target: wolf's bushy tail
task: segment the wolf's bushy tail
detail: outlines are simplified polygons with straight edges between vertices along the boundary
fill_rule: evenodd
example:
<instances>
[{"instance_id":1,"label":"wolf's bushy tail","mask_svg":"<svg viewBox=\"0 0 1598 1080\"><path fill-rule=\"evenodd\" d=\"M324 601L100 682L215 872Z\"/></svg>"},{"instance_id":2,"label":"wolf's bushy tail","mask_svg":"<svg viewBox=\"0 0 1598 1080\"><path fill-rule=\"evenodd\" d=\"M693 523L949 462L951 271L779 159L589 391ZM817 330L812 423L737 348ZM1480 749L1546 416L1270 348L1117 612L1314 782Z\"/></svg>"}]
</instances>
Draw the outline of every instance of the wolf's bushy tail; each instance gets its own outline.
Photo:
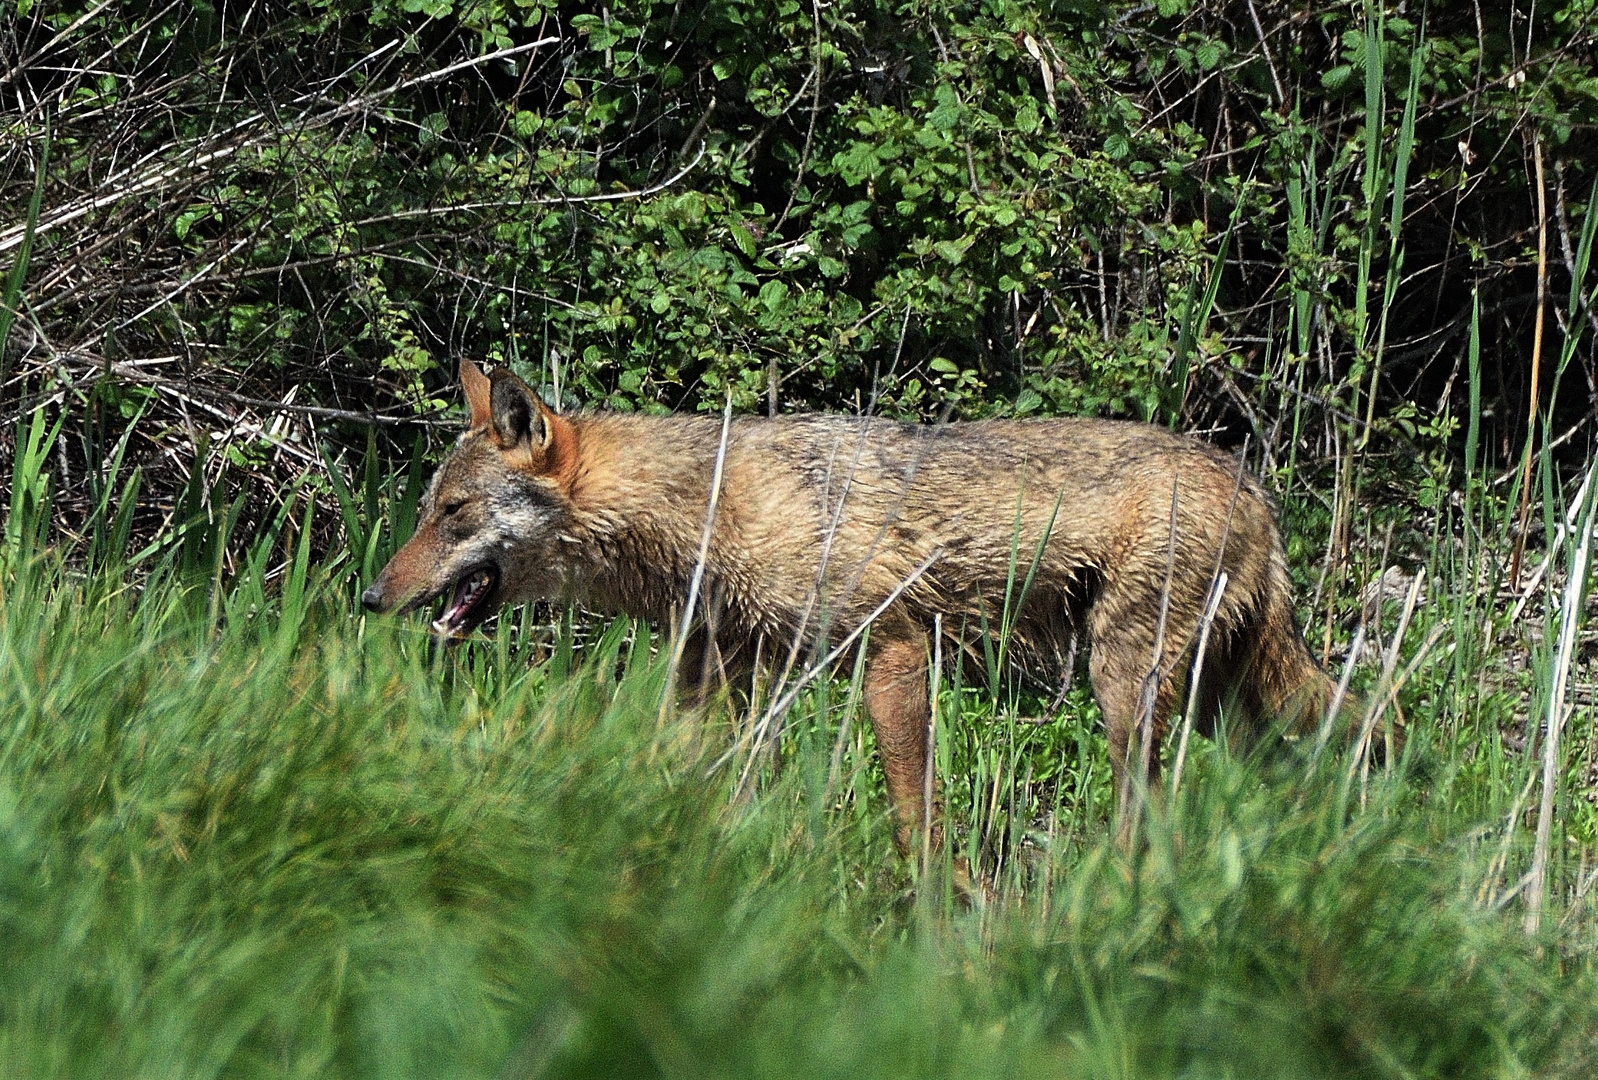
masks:
<instances>
[{"instance_id":1,"label":"wolf's bushy tail","mask_svg":"<svg viewBox=\"0 0 1598 1080\"><path fill-rule=\"evenodd\" d=\"M1325 715L1335 693L1336 684L1314 659L1300 633L1293 610L1291 587L1285 568L1273 559L1259 613L1248 676L1257 706L1263 716L1288 719L1291 728L1313 730ZM1346 715L1350 710L1351 701L1341 709Z\"/></svg>"}]
</instances>

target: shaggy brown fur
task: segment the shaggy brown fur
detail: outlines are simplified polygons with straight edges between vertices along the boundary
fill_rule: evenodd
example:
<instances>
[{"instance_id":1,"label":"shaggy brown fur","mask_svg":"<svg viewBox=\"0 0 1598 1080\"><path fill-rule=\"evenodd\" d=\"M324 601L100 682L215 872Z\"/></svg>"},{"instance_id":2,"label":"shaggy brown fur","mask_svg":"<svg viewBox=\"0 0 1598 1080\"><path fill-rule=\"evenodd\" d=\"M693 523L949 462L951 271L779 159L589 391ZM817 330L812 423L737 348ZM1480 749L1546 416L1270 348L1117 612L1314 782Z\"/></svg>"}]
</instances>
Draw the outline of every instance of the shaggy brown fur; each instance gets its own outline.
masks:
<instances>
[{"instance_id":1,"label":"shaggy brown fur","mask_svg":"<svg viewBox=\"0 0 1598 1080\"><path fill-rule=\"evenodd\" d=\"M869 633L864 694L895 811L897 845L907 851L924 812L930 635L937 615L956 650L969 647L980 625L995 628L1041 547L1034 581L1013 621L1015 643L1033 663L1062 655L1078 631L1089 642L1091 683L1103 712L1123 800L1136 769L1140 712L1158 741L1182 700L1204 606L1218 569L1229 578L1209 638L1202 697L1209 708L1228 691L1256 718L1317 709L1332 689L1296 632L1288 576L1269 498L1234 460L1202 442L1143 424L1082 419L995 421L919 426L861 417L810 415L731 421L704 574L705 647L720 669L747 659L749 641L841 640L902 586ZM556 416L511 372L497 369L490 380L467 362L460 371L471 410L469 429L436 474L416 532L362 598L374 610L408 608L450 594L439 630L459 635L503 604L552 596L666 623L680 612L698 559L722 437L717 417Z\"/></svg>"}]
</instances>

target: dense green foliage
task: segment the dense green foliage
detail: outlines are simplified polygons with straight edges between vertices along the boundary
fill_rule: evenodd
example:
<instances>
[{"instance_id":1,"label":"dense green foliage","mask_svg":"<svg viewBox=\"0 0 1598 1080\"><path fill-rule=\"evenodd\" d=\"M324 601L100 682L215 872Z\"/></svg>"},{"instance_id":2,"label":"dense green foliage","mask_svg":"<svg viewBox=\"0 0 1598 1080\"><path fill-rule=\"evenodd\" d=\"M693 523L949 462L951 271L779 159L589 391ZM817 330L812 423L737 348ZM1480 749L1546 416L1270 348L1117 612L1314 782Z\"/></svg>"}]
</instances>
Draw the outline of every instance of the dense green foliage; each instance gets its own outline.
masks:
<instances>
[{"instance_id":1,"label":"dense green foliage","mask_svg":"<svg viewBox=\"0 0 1598 1080\"><path fill-rule=\"evenodd\" d=\"M366 411L443 405L454 354L512 363L563 398L593 406L699 408L874 407L909 416L1080 411L1245 425L1277 447L1283 422L1317 431L1341 415L1438 450L1476 288L1484 298L1490 445L1513 454L1530 362L1536 216L1531 157L1547 158L1552 297L1569 288L1572 244L1592 181L1598 98L1590 4L1577 0L1506 12L1327 4L1307 13L1279 3L976 3L622 2L583 6L409 0L360 5L321 1L262 6L19 4L3 35L12 100L37 103L5 115L3 251L20 252L30 189L42 182L23 299L5 362L33 392L172 416L183 408L244 423L226 436L235 458L261 468L281 451L237 395Z\"/></svg>"}]
</instances>

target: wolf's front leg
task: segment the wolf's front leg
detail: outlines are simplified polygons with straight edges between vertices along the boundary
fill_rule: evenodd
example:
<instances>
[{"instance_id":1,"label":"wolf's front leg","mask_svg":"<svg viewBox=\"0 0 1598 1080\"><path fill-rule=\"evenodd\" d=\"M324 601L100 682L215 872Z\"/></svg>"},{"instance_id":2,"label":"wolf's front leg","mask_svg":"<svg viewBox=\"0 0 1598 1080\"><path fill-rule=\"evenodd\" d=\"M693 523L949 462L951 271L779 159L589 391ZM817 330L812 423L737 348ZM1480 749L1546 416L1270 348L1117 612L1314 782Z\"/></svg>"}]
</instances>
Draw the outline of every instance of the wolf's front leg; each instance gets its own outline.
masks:
<instances>
[{"instance_id":1,"label":"wolf's front leg","mask_svg":"<svg viewBox=\"0 0 1598 1080\"><path fill-rule=\"evenodd\" d=\"M935 848L942 839L934 777L932 786L933 804L927 804L928 780L927 740L930 714L927 679L928 635L919 629L908 625L885 627L879 624L873 631L864 683L865 701L883 766L895 825L894 840L901 855L908 857L915 851L914 841L929 819L932 824L932 844Z\"/></svg>"}]
</instances>

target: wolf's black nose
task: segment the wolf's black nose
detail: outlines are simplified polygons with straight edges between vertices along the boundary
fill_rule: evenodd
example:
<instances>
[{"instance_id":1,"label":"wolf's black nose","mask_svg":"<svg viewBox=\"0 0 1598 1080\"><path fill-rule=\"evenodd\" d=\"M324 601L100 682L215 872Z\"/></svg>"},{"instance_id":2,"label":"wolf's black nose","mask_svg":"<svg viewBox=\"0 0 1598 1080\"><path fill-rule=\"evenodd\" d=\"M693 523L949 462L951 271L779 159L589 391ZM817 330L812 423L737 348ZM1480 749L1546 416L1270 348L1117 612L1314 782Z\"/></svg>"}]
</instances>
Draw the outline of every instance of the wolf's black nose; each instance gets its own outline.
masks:
<instances>
[{"instance_id":1,"label":"wolf's black nose","mask_svg":"<svg viewBox=\"0 0 1598 1080\"><path fill-rule=\"evenodd\" d=\"M361 603L367 610L375 612L382 610L383 597L377 586L373 585L363 592L361 599Z\"/></svg>"}]
</instances>

